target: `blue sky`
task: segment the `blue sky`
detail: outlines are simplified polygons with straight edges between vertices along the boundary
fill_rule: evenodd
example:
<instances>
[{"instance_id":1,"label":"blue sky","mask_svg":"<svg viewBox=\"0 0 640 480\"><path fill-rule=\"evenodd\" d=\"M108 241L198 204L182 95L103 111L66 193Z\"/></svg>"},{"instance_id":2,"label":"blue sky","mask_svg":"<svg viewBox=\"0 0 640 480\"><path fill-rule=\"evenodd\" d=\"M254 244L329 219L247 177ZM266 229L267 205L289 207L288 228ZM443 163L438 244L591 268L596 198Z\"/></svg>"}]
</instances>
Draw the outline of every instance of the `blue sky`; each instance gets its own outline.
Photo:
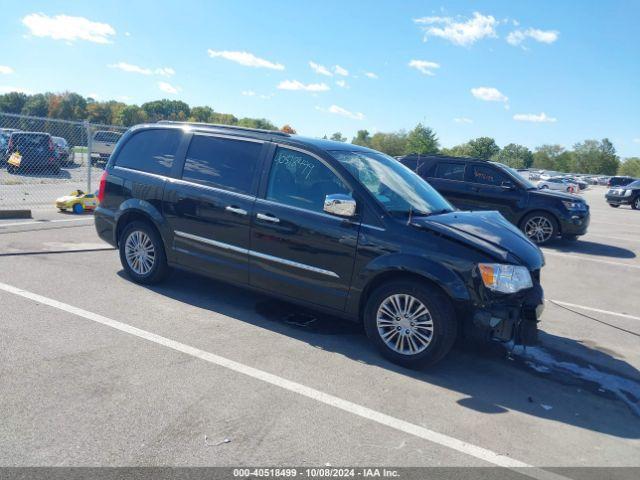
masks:
<instances>
[{"instance_id":1,"label":"blue sky","mask_svg":"<svg viewBox=\"0 0 640 480\"><path fill-rule=\"evenodd\" d=\"M289 123L303 135L318 136L340 131L351 139L357 130L386 131L411 128L420 121L435 129L443 146L451 146L481 135L493 136L501 147L512 141L532 147L545 143L558 143L568 147L587 138L610 137L621 156L640 156L640 44L637 33L640 5L638 1L378 1L175 1L149 0L92 2L48 1L3 2L0 33L0 92L16 88L31 92L71 90L103 100L112 98L138 104L157 98L181 99L192 105L209 105L217 111L269 119L278 125Z\"/></svg>"}]
</instances>

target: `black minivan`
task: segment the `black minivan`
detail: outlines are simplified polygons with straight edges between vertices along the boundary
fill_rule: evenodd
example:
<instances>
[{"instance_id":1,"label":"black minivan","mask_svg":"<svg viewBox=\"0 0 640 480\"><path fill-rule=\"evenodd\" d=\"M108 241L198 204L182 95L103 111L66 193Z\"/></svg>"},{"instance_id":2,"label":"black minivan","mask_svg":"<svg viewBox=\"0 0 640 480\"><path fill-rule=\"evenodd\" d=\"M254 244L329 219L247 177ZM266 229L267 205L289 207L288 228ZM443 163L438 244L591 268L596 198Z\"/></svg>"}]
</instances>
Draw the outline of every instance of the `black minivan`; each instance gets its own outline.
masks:
<instances>
[{"instance_id":1,"label":"black minivan","mask_svg":"<svg viewBox=\"0 0 640 480\"><path fill-rule=\"evenodd\" d=\"M499 212L509 221L520 228L530 240L539 245L544 244L560 236L567 240L576 240L578 236L586 234L590 219L589 206L581 197L566 193L539 189L525 178L517 171L503 164L472 158L437 155L406 155L398 160L415 171L456 207L462 210L494 210Z\"/></svg>"},{"instance_id":2,"label":"black minivan","mask_svg":"<svg viewBox=\"0 0 640 480\"><path fill-rule=\"evenodd\" d=\"M500 215L493 212L459 212L421 178L394 159L376 151L345 143L300 137L278 132L214 125L165 122L132 127L118 143L101 178L95 224L100 237L119 248L122 266L131 279L142 284L161 281L173 266L249 288L321 311L364 323L367 334L386 357L406 367L421 367L437 362L448 352L458 335L472 335L490 339L527 344L534 343L544 300L539 275L545 259L538 248Z\"/></svg>"}]
</instances>

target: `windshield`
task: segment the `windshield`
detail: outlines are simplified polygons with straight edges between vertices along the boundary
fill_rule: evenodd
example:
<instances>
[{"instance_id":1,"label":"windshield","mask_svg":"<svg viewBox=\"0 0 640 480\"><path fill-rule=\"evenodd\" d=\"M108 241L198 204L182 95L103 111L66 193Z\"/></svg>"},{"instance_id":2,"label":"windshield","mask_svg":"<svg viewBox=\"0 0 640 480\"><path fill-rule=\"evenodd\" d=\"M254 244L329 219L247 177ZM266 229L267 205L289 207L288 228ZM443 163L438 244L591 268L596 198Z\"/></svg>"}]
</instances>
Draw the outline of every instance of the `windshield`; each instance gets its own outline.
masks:
<instances>
[{"instance_id":1,"label":"windshield","mask_svg":"<svg viewBox=\"0 0 640 480\"><path fill-rule=\"evenodd\" d=\"M489 162L497 166L510 175L516 179L525 189L529 190L538 188L535 185L522 175L517 170L506 165L501 163L495 162Z\"/></svg>"},{"instance_id":2,"label":"windshield","mask_svg":"<svg viewBox=\"0 0 640 480\"><path fill-rule=\"evenodd\" d=\"M391 157L377 152L345 151L340 150L330 152L377 200L391 215L407 217L411 211L411 215L427 215L451 212L455 209L434 189L419 176Z\"/></svg>"},{"instance_id":3,"label":"windshield","mask_svg":"<svg viewBox=\"0 0 640 480\"><path fill-rule=\"evenodd\" d=\"M629 188L640 188L640 180L636 180L630 183L625 187Z\"/></svg>"}]
</instances>

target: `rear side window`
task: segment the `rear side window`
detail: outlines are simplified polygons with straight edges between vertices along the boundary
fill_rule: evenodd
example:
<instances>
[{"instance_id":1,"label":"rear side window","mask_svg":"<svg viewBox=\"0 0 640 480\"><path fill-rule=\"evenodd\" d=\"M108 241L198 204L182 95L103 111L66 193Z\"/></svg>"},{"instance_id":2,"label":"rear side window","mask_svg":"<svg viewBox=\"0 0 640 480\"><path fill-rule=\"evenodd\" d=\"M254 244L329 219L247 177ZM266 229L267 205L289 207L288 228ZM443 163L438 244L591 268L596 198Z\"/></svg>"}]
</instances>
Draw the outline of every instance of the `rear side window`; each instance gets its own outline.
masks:
<instances>
[{"instance_id":1,"label":"rear side window","mask_svg":"<svg viewBox=\"0 0 640 480\"><path fill-rule=\"evenodd\" d=\"M443 179L463 181L465 174L465 164L457 163L438 163L434 173L434 177Z\"/></svg>"},{"instance_id":2,"label":"rear side window","mask_svg":"<svg viewBox=\"0 0 640 480\"><path fill-rule=\"evenodd\" d=\"M196 134L193 137L187 153L182 178L188 181L245 194L252 193L260 154L262 147L262 143L214 137Z\"/></svg>"},{"instance_id":3,"label":"rear side window","mask_svg":"<svg viewBox=\"0 0 640 480\"><path fill-rule=\"evenodd\" d=\"M182 131L175 129L151 129L149 130L144 130L133 135L121 149L116 162L117 166L124 167L149 173L164 175L168 175L172 168L176 153L182 137Z\"/></svg>"},{"instance_id":4,"label":"rear side window","mask_svg":"<svg viewBox=\"0 0 640 480\"><path fill-rule=\"evenodd\" d=\"M505 183L513 183L507 177L496 169L488 167L475 165L471 167L471 181L475 183L498 186L502 186L504 182Z\"/></svg>"}]
</instances>

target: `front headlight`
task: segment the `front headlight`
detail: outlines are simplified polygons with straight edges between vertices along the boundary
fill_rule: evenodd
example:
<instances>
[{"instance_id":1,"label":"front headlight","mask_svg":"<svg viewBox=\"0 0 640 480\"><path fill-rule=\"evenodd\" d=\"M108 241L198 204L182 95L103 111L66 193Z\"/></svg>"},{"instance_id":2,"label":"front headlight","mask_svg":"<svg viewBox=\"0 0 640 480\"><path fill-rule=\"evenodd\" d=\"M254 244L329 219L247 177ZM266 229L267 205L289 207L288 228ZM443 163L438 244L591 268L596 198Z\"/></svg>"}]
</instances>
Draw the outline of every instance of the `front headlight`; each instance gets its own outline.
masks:
<instances>
[{"instance_id":1,"label":"front headlight","mask_svg":"<svg viewBox=\"0 0 640 480\"><path fill-rule=\"evenodd\" d=\"M493 291L504 293L515 293L519 291L533 286L530 273L526 267L504 264L478 264L483 283L488 288Z\"/></svg>"},{"instance_id":2,"label":"front headlight","mask_svg":"<svg viewBox=\"0 0 640 480\"><path fill-rule=\"evenodd\" d=\"M632 190L624 190L623 196L626 197L628 197L632 195Z\"/></svg>"},{"instance_id":3,"label":"front headlight","mask_svg":"<svg viewBox=\"0 0 640 480\"><path fill-rule=\"evenodd\" d=\"M569 210L585 210L587 205L583 202L579 201L570 201L572 200L567 201L563 200L562 202L566 209Z\"/></svg>"}]
</instances>

